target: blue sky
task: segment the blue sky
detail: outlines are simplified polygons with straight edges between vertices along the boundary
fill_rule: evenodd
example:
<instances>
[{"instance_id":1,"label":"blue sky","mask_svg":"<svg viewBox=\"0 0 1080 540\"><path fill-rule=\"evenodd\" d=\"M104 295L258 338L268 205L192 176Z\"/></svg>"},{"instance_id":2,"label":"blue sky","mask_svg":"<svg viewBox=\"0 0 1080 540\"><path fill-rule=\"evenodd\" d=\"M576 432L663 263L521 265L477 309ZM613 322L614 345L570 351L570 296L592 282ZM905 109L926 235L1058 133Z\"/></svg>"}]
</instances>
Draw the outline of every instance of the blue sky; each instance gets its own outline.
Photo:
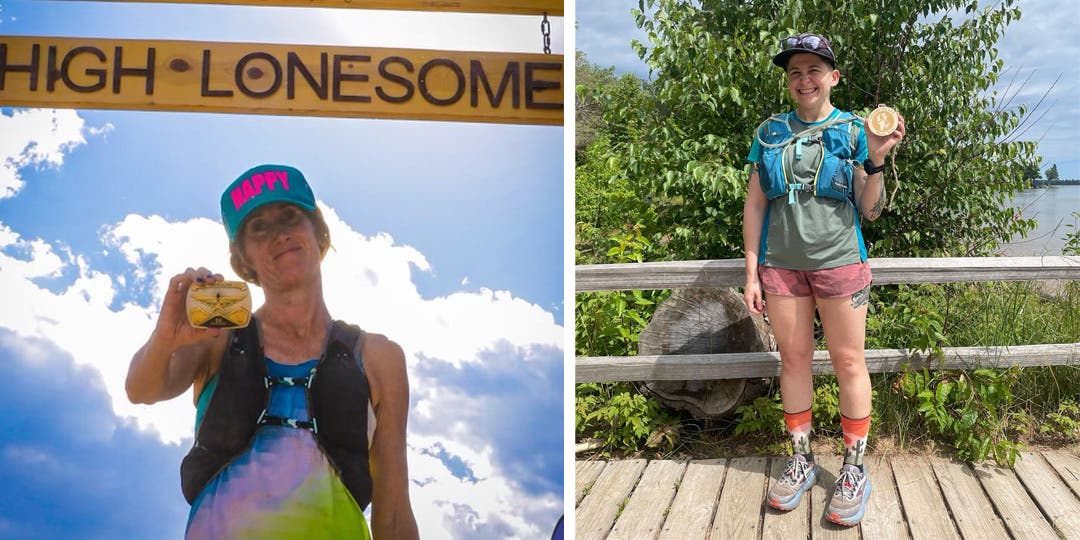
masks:
<instances>
[{"instance_id":1,"label":"blue sky","mask_svg":"<svg viewBox=\"0 0 1080 540\"><path fill-rule=\"evenodd\" d=\"M45 340L22 338L0 327L0 358L10 385L0 396L0 407L18 413L6 415L0 422L0 432L6 435L0 442L0 457L6 465L0 469L0 483L7 493L0 500L0 538L84 538L88 539L151 538L160 534L160 523L183 524L186 517L185 501L176 489L176 464L185 451L177 446L162 446L156 435L139 430L133 423L114 416L100 373L89 367L78 367L70 354Z\"/></svg>"},{"instance_id":2,"label":"blue sky","mask_svg":"<svg viewBox=\"0 0 1080 540\"><path fill-rule=\"evenodd\" d=\"M1075 38L1074 17L1062 15L1076 13L1076 2L1072 0L1020 0L1018 4L1023 12L1021 19L1011 24L998 44L999 56L1004 60L1006 69L1019 70L1017 85L1030 75L1030 81L1012 102L1013 107L1025 102L1032 109L1060 74L1061 78L1056 84L1032 121L1044 112L1050 111L1022 137L1026 140L1039 140L1044 169L1056 163L1062 178L1080 178L1080 159L1071 136L1076 126L1080 125L1080 107L1074 97L1080 88L1080 70L1076 70L1075 59L1080 56L1080 45ZM630 12L637 7L637 3L623 0L596 0L589 2L579 2L576 13L576 49L585 52L590 62L606 67L613 65L618 73L632 73L643 78L648 77L648 68L630 47L631 39L648 44L646 34L637 27ZM1003 77L999 88L1003 93L1008 83L1008 77Z\"/></svg>"},{"instance_id":3,"label":"blue sky","mask_svg":"<svg viewBox=\"0 0 1080 540\"><path fill-rule=\"evenodd\" d=\"M194 411L191 393L155 406L132 406L123 395L123 378L131 356L151 330L166 279L189 265L205 265L228 275L227 246L217 207L221 191L239 173L260 162L296 165L310 181L330 224L335 249L323 264L330 313L396 339L406 350L412 393L408 444L412 500L424 538L536 537L548 533L563 509L563 136L561 127L132 111L63 111L3 108L0 113L0 293L6 308L0 316L0 364L9 366L17 388L2 397L9 418L0 432L0 486L0 538L22 538L28 530L54 538L180 538L188 509L179 492L178 462L190 445ZM540 53L539 17L217 6L4 0L0 5L0 34L284 43ZM552 51L562 53L562 18L553 18Z\"/></svg>"}]
</instances>

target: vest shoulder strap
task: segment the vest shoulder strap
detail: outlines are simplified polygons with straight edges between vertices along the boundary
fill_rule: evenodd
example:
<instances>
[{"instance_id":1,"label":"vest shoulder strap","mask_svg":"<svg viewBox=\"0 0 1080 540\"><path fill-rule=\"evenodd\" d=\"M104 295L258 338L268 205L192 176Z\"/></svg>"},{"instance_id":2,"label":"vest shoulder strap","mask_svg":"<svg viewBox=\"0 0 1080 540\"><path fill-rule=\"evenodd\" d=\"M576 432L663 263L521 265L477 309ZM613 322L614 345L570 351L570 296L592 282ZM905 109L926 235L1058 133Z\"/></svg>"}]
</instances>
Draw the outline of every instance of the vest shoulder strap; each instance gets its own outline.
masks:
<instances>
[{"instance_id":1,"label":"vest shoulder strap","mask_svg":"<svg viewBox=\"0 0 1080 540\"><path fill-rule=\"evenodd\" d=\"M226 351L226 355L244 355L248 349L256 350L262 346L261 335L254 313L252 314L248 326L231 330L229 342L230 344Z\"/></svg>"},{"instance_id":2,"label":"vest shoulder strap","mask_svg":"<svg viewBox=\"0 0 1080 540\"><path fill-rule=\"evenodd\" d=\"M849 125L850 147L851 145L853 160L856 155L858 144L858 135L864 128L864 122L862 118L854 115L854 120Z\"/></svg>"},{"instance_id":3,"label":"vest shoulder strap","mask_svg":"<svg viewBox=\"0 0 1080 540\"><path fill-rule=\"evenodd\" d=\"M763 148L776 148L785 146L794 140L792 136L789 120L789 113L777 113L772 115L760 123L754 132L754 137ZM763 135L777 135L782 134L786 137L781 141L777 143L767 143ZM774 122L782 125L783 132L768 132Z\"/></svg>"},{"instance_id":4,"label":"vest shoulder strap","mask_svg":"<svg viewBox=\"0 0 1080 540\"><path fill-rule=\"evenodd\" d=\"M360 352L366 333L358 326L350 324L340 320L335 320L332 325L330 337L330 342L337 341L343 345L344 350L350 351L363 372L364 368Z\"/></svg>"}]
</instances>

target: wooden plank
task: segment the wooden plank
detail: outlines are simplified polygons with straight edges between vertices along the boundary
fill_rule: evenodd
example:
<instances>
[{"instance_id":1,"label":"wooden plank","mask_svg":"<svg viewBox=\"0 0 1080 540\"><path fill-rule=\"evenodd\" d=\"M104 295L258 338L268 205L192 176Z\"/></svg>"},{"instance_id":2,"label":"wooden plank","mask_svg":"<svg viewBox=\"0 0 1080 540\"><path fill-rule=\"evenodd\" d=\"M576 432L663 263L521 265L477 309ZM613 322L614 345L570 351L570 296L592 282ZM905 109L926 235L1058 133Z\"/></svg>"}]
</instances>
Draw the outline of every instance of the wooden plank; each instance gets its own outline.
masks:
<instances>
[{"instance_id":1,"label":"wooden plank","mask_svg":"<svg viewBox=\"0 0 1080 540\"><path fill-rule=\"evenodd\" d=\"M906 540L910 538L909 528L904 518L893 478L892 466L887 458L879 456L865 458L868 471L871 475L872 493L868 505L867 512L861 524L862 537L869 540Z\"/></svg>"},{"instance_id":2,"label":"wooden plank","mask_svg":"<svg viewBox=\"0 0 1080 540\"><path fill-rule=\"evenodd\" d=\"M1043 452L1044 457L1057 472L1062 479L1072 490L1075 496L1080 497L1080 456L1066 450L1053 450Z\"/></svg>"},{"instance_id":3,"label":"wooden plank","mask_svg":"<svg viewBox=\"0 0 1080 540\"><path fill-rule=\"evenodd\" d=\"M690 380L771 377L779 376L781 363L778 351L738 353L669 355L643 355L624 357L577 357L575 379L577 383L594 382L657 380ZM1080 343L984 347L951 347L943 349L944 361L930 361L918 352L903 349L865 350L867 367L871 373L887 373L901 371L905 365L917 369L923 367L954 369L970 369L978 367L1028 367L1052 365L1080 365ZM828 351L815 351L812 369L815 374L834 373Z\"/></svg>"},{"instance_id":4,"label":"wooden plank","mask_svg":"<svg viewBox=\"0 0 1080 540\"><path fill-rule=\"evenodd\" d=\"M1080 279L1080 258L1065 256L1045 257L975 257L953 258L883 258L869 259L875 284L972 282L979 281L1016 281L1062 279ZM575 287L577 292L613 290L736 287L745 285L744 259L727 259L595 265L580 265L575 267Z\"/></svg>"},{"instance_id":5,"label":"wooden plank","mask_svg":"<svg viewBox=\"0 0 1080 540\"><path fill-rule=\"evenodd\" d=\"M660 540L704 540L710 529L727 468L727 459L714 459L712 460L698 460L690 462L680 484L670 510L659 535Z\"/></svg>"},{"instance_id":6,"label":"wooden plank","mask_svg":"<svg viewBox=\"0 0 1080 540\"><path fill-rule=\"evenodd\" d=\"M932 468L925 458L909 457L896 457L892 462L895 481L905 513L908 517L908 523L913 539L918 540L961 539L946 509L944 498L937 484Z\"/></svg>"},{"instance_id":7,"label":"wooden plank","mask_svg":"<svg viewBox=\"0 0 1080 540\"><path fill-rule=\"evenodd\" d=\"M651 539L656 538L660 531L670 505L675 495L677 487L687 467L687 463L667 460L656 460L649 463L642 477L608 537L609 540L626 539L630 540Z\"/></svg>"},{"instance_id":8,"label":"wooden plank","mask_svg":"<svg viewBox=\"0 0 1080 540\"><path fill-rule=\"evenodd\" d=\"M588 496L584 498L576 512L576 538L583 540L604 539L612 527L619 513L645 468L648 460L638 459L610 462L593 485Z\"/></svg>"},{"instance_id":9,"label":"wooden plank","mask_svg":"<svg viewBox=\"0 0 1080 540\"><path fill-rule=\"evenodd\" d=\"M1039 509L1011 470L1005 468L979 464L974 467L977 476L1002 519L1006 527L1016 540L1031 539L1050 539L1058 537Z\"/></svg>"},{"instance_id":10,"label":"wooden plank","mask_svg":"<svg viewBox=\"0 0 1080 540\"><path fill-rule=\"evenodd\" d=\"M816 459L819 466L818 482L811 489L810 496L811 510L810 508L811 536L814 540L825 539L858 539L860 534L859 527L845 527L828 521L825 516L828 503L834 492L838 472L842 463L842 457L835 455L818 455Z\"/></svg>"},{"instance_id":11,"label":"wooden plank","mask_svg":"<svg viewBox=\"0 0 1080 540\"><path fill-rule=\"evenodd\" d=\"M780 511L766 505L764 510L763 529L762 538L768 540L805 539L809 537L809 530L810 508L809 496L804 495L803 502L796 508L786 512ZM768 485L771 486L781 478L785 470L787 458L783 457L772 457Z\"/></svg>"},{"instance_id":12,"label":"wooden plank","mask_svg":"<svg viewBox=\"0 0 1080 540\"><path fill-rule=\"evenodd\" d=\"M545 13L551 16L564 16L563 0L371 0L121 0L128 1L192 4L212 4L291 7L350 8L386 10L456 12L525 15L541 15Z\"/></svg>"},{"instance_id":13,"label":"wooden plank","mask_svg":"<svg viewBox=\"0 0 1080 540\"><path fill-rule=\"evenodd\" d=\"M0 36L0 105L60 108L118 109L458 121L559 125L563 122L563 56L557 55L304 45L20 36Z\"/></svg>"},{"instance_id":14,"label":"wooden plank","mask_svg":"<svg viewBox=\"0 0 1080 540\"><path fill-rule=\"evenodd\" d=\"M1080 500L1071 492L1069 487L1061 480L1050 465L1036 452L1022 452L1014 467L1017 476L1052 525L1065 538L1080 538Z\"/></svg>"},{"instance_id":15,"label":"wooden plank","mask_svg":"<svg viewBox=\"0 0 1080 540\"><path fill-rule=\"evenodd\" d=\"M745 283L745 264L743 259L675 261L659 262L589 265L579 265L575 267L575 290L579 292L640 289L644 290L698 287L706 288L725 287L742 287Z\"/></svg>"},{"instance_id":16,"label":"wooden plank","mask_svg":"<svg viewBox=\"0 0 1080 540\"><path fill-rule=\"evenodd\" d=\"M602 461L577 461L575 469L575 488L576 498L575 505L579 504L605 467L607 463Z\"/></svg>"},{"instance_id":17,"label":"wooden plank","mask_svg":"<svg viewBox=\"0 0 1080 540\"><path fill-rule=\"evenodd\" d=\"M711 530L711 538L724 539L758 539L761 529L762 515L767 478L766 473L767 459L763 457L742 457L730 459L728 466L728 470Z\"/></svg>"},{"instance_id":18,"label":"wooden plank","mask_svg":"<svg viewBox=\"0 0 1080 540\"><path fill-rule=\"evenodd\" d=\"M984 492L973 471L965 463L932 456L931 463L952 516L962 536L966 539L1010 539L1007 531L995 513L993 506Z\"/></svg>"}]
</instances>

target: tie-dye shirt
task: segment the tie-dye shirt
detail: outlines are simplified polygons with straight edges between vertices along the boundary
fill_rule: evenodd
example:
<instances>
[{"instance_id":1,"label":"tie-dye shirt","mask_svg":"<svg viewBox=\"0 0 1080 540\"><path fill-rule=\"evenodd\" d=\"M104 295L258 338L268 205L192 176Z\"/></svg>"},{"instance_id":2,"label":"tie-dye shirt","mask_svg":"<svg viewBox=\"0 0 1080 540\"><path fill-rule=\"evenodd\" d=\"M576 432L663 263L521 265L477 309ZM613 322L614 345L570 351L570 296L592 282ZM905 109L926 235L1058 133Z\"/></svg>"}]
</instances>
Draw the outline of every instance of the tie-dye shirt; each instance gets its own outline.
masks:
<instances>
[{"instance_id":1,"label":"tie-dye shirt","mask_svg":"<svg viewBox=\"0 0 1080 540\"><path fill-rule=\"evenodd\" d=\"M190 511L186 534L186 539L371 539L365 517L309 431L290 427L265 425L258 430L251 446L210 481L195 500ZM309 420L304 386L275 386L271 389L268 414L301 420ZM305 377L318 361L313 360L297 365L282 365L267 358L266 362L270 376ZM216 374L199 397L196 419L196 432L217 384ZM375 424L369 408L369 441Z\"/></svg>"}]
</instances>

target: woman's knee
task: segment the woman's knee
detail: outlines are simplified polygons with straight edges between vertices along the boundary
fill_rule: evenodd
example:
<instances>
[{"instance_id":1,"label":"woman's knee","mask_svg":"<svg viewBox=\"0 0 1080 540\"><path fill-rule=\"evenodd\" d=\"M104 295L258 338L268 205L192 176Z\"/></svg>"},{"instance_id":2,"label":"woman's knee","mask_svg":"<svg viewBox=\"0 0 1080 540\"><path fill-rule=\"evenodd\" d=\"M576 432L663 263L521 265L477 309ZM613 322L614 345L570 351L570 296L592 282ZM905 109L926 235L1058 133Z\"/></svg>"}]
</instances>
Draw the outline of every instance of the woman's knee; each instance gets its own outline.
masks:
<instances>
[{"instance_id":1,"label":"woman's knee","mask_svg":"<svg viewBox=\"0 0 1080 540\"><path fill-rule=\"evenodd\" d=\"M808 348L804 346L791 346L785 347L778 347L783 365L786 367L792 367L796 368L803 367L809 368L812 362L814 349L812 347Z\"/></svg>"},{"instance_id":2,"label":"woman's knee","mask_svg":"<svg viewBox=\"0 0 1080 540\"><path fill-rule=\"evenodd\" d=\"M868 376L868 370L865 360L865 355L860 351L844 351L837 353L830 351L830 355L834 369L838 378L842 380L848 380L856 377L860 378Z\"/></svg>"}]
</instances>

